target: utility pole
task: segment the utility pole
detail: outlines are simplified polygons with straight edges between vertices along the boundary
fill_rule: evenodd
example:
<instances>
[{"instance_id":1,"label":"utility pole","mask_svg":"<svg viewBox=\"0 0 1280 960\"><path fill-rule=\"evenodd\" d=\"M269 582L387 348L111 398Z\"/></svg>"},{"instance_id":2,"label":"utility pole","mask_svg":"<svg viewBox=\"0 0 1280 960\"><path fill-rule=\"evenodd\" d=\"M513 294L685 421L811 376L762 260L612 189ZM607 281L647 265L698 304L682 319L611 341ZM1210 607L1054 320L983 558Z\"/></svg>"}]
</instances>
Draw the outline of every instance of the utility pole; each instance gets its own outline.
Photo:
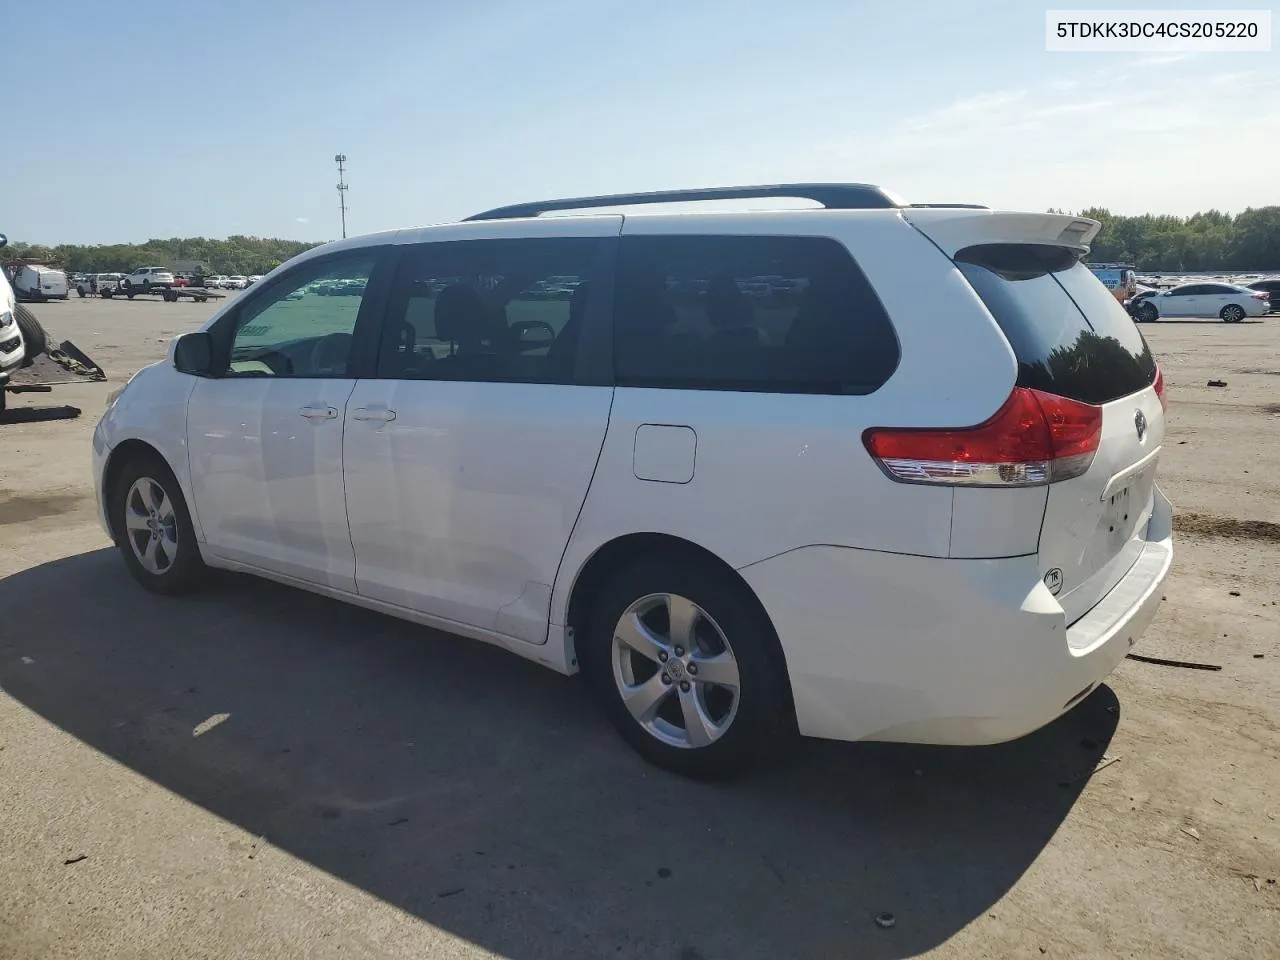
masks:
<instances>
[{"instance_id":1,"label":"utility pole","mask_svg":"<svg viewBox=\"0 0 1280 960\"><path fill-rule=\"evenodd\" d=\"M338 166L339 180L337 187L340 199L340 206L342 225L342 237L346 239L346 207L345 200L346 192L349 188L344 179L346 158L345 154L337 154L334 159Z\"/></svg>"}]
</instances>

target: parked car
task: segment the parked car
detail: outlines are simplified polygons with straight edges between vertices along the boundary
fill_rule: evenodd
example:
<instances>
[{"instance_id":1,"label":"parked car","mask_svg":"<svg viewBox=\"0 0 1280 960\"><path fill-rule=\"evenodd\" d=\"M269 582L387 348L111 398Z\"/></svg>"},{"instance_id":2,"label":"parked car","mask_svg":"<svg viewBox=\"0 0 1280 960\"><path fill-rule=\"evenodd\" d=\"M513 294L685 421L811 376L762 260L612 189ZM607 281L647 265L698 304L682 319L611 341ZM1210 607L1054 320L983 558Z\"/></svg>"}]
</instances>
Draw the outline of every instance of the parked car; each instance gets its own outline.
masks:
<instances>
[{"instance_id":1,"label":"parked car","mask_svg":"<svg viewBox=\"0 0 1280 960\"><path fill-rule=\"evenodd\" d=\"M1073 216L907 205L874 186L830 185L666 192L662 202L792 195L837 208L788 211L532 217L555 211L659 202L652 194L569 200L491 210L462 223L337 241L304 253L173 344L166 361L143 369L118 393L93 434L93 469L102 519L131 574L147 589L173 594L199 587L209 567L246 571L500 646L566 674L581 671L623 737L649 761L692 776L730 773L776 753L794 735L971 745L1012 739L1046 724L1087 697L1123 659L1154 616L1172 557L1172 509L1154 481L1165 432L1164 383L1152 353L1122 306L1080 261L1099 223ZM787 306L742 295L733 278L774 274L807 281ZM570 301L547 300L531 294L555 275L581 279ZM361 293L293 302L325 280Z\"/></svg>"},{"instance_id":2,"label":"parked car","mask_svg":"<svg viewBox=\"0 0 1280 960\"><path fill-rule=\"evenodd\" d=\"M24 264L15 267L12 278L12 289L19 300L34 302L68 298L68 287L66 274L62 271L43 265Z\"/></svg>"},{"instance_id":3,"label":"parked car","mask_svg":"<svg viewBox=\"0 0 1280 960\"><path fill-rule=\"evenodd\" d=\"M1249 289L1267 294L1269 311L1273 313L1280 312L1280 278L1271 278L1256 281L1246 284Z\"/></svg>"},{"instance_id":4,"label":"parked car","mask_svg":"<svg viewBox=\"0 0 1280 960\"><path fill-rule=\"evenodd\" d=\"M174 276L167 268L159 267L139 267L120 281L120 287L127 294L131 295L137 292L148 293L154 288L162 288L167 289L174 286Z\"/></svg>"},{"instance_id":5,"label":"parked car","mask_svg":"<svg viewBox=\"0 0 1280 960\"><path fill-rule=\"evenodd\" d=\"M4 388L9 381L11 374L22 367L26 358L22 331L17 321L17 311L21 306L17 301L15 293L4 270L0 269L0 414L6 406L7 392ZM7 238L0 233L0 249L7 245Z\"/></svg>"},{"instance_id":6,"label":"parked car","mask_svg":"<svg viewBox=\"0 0 1280 960\"><path fill-rule=\"evenodd\" d=\"M173 287L188 287L192 286L192 281L189 276L179 275L175 275L172 284Z\"/></svg>"},{"instance_id":7,"label":"parked car","mask_svg":"<svg viewBox=\"0 0 1280 960\"><path fill-rule=\"evenodd\" d=\"M252 275L247 278L246 283L246 288L250 287L263 279L263 275Z\"/></svg>"},{"instance_id":8,"label":"parked car","mask_svg":"<svg viewBox=\"0 0 1280 960\"><path fill-rule=\"evenodd\" d=\"M1134 307L1134 317L1148 323L1164 317L1217 317L1228 323L1239 323L1247 317L1260 317L1269 310L1268 294L1234 284L1192 282L1147 296Z\"/></svg>"},{"instance_id":9,"label":"parked car","mask_svg":"<svg viewBox=\"0 0 1280 960\"><path fill-rule=\"evenodd\" d=\"M7 392L5 388L14 372L32 363L36 356L47 351L47 336L41 324L24 304L19 302L7 272L0 268L0 412L4 411L7 404ZM7 237L0 233L0 248L7 246Z\"/></svg>"},{"instance_id":10,"label":"parked car","mask_svg":"<svg viewBox=\"0 0 1280 960\"><path fill-rule=\"evenodd\" d=\"M227 289L231 289L242 290L246 288L247 282L247 278L240 275L233 275L225 278L224 285Z\"/></svg>"},{"instance_id":11,"label":"parked car","mask_svg":"<svg viewBox=\"0 0 1280 960\"><path fill-rule=\"evenodd\" d=\"M80 298L95 294L100 295L107 291L113 292L119 289L120 283L126 275L122 273L81 274L81 278L76 284L76 292Z\"/></svg>"}]
</instances>

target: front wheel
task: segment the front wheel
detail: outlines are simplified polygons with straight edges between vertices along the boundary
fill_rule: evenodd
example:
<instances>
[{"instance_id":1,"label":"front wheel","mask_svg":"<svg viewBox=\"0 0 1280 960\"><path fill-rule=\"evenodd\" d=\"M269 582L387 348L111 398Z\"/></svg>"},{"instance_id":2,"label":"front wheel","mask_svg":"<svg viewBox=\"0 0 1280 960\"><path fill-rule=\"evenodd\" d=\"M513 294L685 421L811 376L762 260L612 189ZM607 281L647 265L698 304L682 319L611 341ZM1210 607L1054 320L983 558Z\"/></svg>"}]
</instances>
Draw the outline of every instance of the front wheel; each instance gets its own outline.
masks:
<instances>
[{"instance_id":1,"label":"front wheel","mask_svg":"<svg viewBox=\"0 0 1280 960\"><path fill-rule=\"evenodd\" d=\"M1142 303L1137 310L1137 318L1143 322L1156 322L1159 318L1159 313L1155 306L1149 303Z\"/></svg>"},{"instance_id":2,"label":"front wheel","mask_svg":"<svg viewBox=\"0 0 1280 960\"><path fill-rule=\"evenodd\" d=\"M173 595L189 592L199 585L207 570L200 555L188 509L179 484L170 470L156 455L138 456L125 465L108 494L114 540L131 574L144 588L160 594Z\"/></svg>"},{"instance_id":3,"label":"front wheel","mask_svg":"<svg viewBox=\"0 0 1280 960\"><path fill-rule=\"evenodd\" d=\"M639 560L617 572L602 591L578 651L584 675L622 737L648 762L688 777L706 778L737 774L775 754L796 731L785 664L774 631L745 585L700 564L664 556Z\"/></svg>"},{"instance_id":4,"label":"front wheel","mask_svg":"<svg viewBox=\"0 0 1280 960\"><path fill-rule=\"evenodd\" d=\"M22 335L24 347L24 365L30 365L36 357L46 352L48 344L47 334L40 322L28 308L21 304L15 304L14 315L18 328Z\"/></svg>"},{"instance_id":5,"label":"front wheel","mask_svg":"<svg viewBox=\"0 0 1280 960\"><path fill-rule=\"evenodd\" d=\"M81 298L85 298L87 294L85 289L79 286L77 289L78 296Z\"/></svg>"},{"instance_id":6,"label":"front wheel","mask_svg":"<svg viewBox=\"0 0 1280 960\"><path fill-rule=\"evenodd\" d=\"M1245 318L1245 310L1237 304L1229 304L1220 311L1220 318L1226 323L1239 323Z\"/></svg>"}]
</instances>

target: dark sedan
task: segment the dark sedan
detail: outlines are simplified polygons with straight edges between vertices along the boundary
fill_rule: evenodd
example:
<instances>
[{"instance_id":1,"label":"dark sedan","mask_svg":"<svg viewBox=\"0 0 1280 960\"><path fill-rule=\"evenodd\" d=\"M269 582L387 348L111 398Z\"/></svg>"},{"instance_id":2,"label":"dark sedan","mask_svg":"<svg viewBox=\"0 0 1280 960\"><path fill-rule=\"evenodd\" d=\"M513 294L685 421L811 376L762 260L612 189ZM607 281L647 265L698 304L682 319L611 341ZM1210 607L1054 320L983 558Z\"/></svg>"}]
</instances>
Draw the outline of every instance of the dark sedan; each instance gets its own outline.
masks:
<instances>
[{"instance_id":1,"label":"dark sedan","mask_svg":"<svg viewBox=\"0 0 1280 960\"><path fill-rule=\"evenodd\" d=\"M1250 289L1261 292L1269 294L1269 313L1275 313L1280 312L1280 278L1271 278L1252 282L1245 285Z\"/></svg>"}]
</instances>

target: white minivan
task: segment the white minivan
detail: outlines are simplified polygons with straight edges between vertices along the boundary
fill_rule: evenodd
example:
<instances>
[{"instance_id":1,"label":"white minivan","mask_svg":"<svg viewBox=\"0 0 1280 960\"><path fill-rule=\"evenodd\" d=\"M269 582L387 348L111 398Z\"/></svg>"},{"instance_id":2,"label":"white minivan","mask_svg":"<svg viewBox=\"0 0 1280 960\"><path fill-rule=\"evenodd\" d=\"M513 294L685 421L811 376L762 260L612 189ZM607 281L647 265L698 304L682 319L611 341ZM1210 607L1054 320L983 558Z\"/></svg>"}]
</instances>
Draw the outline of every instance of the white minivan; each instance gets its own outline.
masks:
<instances>
[{"instance_id":1,"label":"white minivan","mask_svg":"<svg viewBox=\"0 0 1280 960\"><path fill-rule=\"evenodd\" d=\"M1153 618L1172 556L1172 508L1154 483L1165 428L1163 380L1149 349L1124 309L1080 261L1099 224L1079 217L907 203L874 186L811 184L585 198L500 208L459 223L338 241L300 254L172 346L167 361L141 370L113 400L92 441L101 517L132 574L147 588L173 594L197 586L208 567L245 571L500 646L566 674L581 671L625 739L651 762L694 776L734 772L778 750L792 735L952 744L987 744L1028 734L1081 701L1111 673ZM693 201L804 197L822 209L687 213Z\"/></svg>"}]
</instances>

